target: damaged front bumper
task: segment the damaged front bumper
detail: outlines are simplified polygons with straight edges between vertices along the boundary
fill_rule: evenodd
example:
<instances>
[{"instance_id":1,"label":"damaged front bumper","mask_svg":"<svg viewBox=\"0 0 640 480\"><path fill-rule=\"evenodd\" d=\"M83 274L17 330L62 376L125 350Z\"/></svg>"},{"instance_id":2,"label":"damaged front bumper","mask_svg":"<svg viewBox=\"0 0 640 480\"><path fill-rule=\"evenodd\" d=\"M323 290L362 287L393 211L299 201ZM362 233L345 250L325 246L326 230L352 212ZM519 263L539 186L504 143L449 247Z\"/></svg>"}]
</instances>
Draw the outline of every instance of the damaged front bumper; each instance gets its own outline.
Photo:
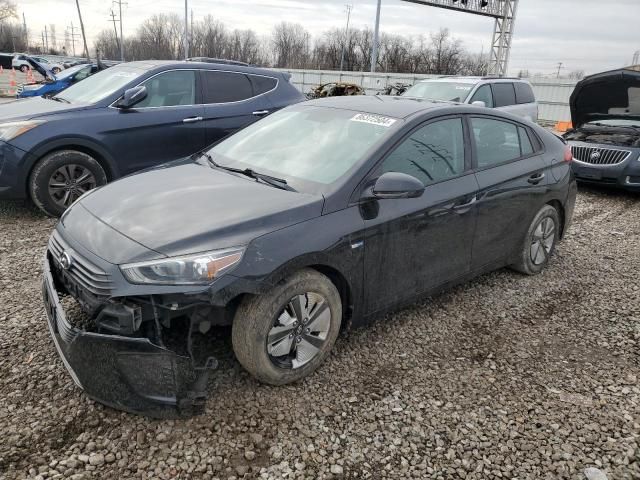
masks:
<instances>
[{"instance_id":1,"label":"damaged front bumper","mask_svg":"<svg viewBox=\"0 0 640 480\"><path fill-rule=\"evenodd\" d=\"M217 367L217 361L210 356L199 368L191 357L179 354L153 342L149 338L97 333L76 328L69 322L60 299L59 292L64 293L68 290L52 269L49 252L44 258L43 295L50 331L56 347L66 367L76 384L84 390L94 400L117 409L158 418L171 418L189 416L200 413L204 410L209 372Z\"/></svg>"}]
</instances>

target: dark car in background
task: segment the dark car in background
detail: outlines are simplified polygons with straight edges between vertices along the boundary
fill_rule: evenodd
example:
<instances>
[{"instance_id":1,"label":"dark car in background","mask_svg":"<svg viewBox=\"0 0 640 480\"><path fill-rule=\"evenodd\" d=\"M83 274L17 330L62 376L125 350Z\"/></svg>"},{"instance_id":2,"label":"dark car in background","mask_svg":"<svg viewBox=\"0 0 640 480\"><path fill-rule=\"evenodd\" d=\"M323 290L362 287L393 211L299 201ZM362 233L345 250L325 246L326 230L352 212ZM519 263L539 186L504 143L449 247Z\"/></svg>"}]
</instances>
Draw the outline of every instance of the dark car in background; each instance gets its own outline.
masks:
<instances>
[{"instance_id":1,"label":"dark car in background","mask_svg":"<svg viewBox=\"0 0 640 480\"><path fill-rule=\"evenodd\" d=\"M575 161L573 167L576 176L580 182L614 186L629 190L640 191L640 72L626 69L622 69L588 76L577 84L570 101L573 128L563 136L571 145Z\"/></svg>"},{"instance_id":2,"label":"dark car in background","mask_svg":"<svg viewBox=\"0 0 640 480\"><path fill-rule=\"evenodd\" d=\"M88 64L84 65L80 65L68 68L60 73L48 76L45 80L29 84L23 84L18 87L18 98L24 98L42 96L47 95L51 96L56 94L76 83L102 70L97 64Z\"/></svg>"},{"instance_id":3,"label":"dark car in background","mask_svg":"<svg viewBox=\"0 0 640 480\"><path fill-rule=\"evenodd\" d=\"M31 198L35 204L50 215L59 215L85 192L122 176L163 163L188 156L267 115L281 108L305 99L290 83L288 74L258 68L207 63L157 61L147 61L117 65L96 74L51 97L22 99L0 105L0 198Z\"/></svg>"},{"instance_id":4,"label":"dark car in background","mask_svg":"<svg viewBox=\"0 0 640 480\"><path fill-rule=\"evenodd\" d=\"M64 214L52 234L44 264L43 293L54 343L76 383L91 397L114 407L155 416L188 415L202 410L207 391L207 375L217 364L207 332L214 326L231 325L233 349L240 363L260 381L278 386L309 376L327 357L343 324L360 325L387 310L505 265L530 275L542 272L571 222L576 194L569 147L557 136L519 117L483 108L398 97L353 96L316 100L292 106L248 127L193 158L132 175L87 194ZM69 316L59 299L70 294L82 308L83 316Z\"/></svg>"}]
</instances>

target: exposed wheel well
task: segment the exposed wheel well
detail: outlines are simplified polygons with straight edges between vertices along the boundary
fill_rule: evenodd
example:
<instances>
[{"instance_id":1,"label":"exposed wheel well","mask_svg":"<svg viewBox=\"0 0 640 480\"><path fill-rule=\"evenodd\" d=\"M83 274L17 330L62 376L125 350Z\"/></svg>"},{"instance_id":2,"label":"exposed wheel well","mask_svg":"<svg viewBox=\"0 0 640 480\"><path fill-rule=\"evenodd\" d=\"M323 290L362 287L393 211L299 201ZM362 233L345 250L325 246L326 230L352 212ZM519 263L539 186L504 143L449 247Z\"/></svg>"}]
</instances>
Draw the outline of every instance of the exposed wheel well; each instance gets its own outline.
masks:
<instances>
[{"instance_id":1,"label":"exposed wheel well","mask_svg":"<svg viewBox=\"0 0 640 480\"><path fill-rule=\"evenodd\" d=\"M565 214L564 209L561 203L557 200L553 200L547 203L549 205L556 209L560 218L560 238L564 238L565 220Z\"/></svg>"}]
</instances>

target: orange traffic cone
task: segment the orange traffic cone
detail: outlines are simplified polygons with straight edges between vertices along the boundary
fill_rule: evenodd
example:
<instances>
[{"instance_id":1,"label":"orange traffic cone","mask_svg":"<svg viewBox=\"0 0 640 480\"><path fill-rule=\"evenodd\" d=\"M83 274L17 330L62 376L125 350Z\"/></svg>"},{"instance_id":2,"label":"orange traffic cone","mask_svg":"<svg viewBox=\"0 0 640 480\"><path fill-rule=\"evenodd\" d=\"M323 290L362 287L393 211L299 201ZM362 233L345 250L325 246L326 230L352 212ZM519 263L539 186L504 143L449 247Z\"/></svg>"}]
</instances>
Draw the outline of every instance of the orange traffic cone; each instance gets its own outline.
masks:
<instances>
[{"instance_id":1,"label":"orange traffic cone","mask_svg":"<svg viewBox=\"0 0 640 480\"><path fill-rule=\"evenodd\" d=\"M10 76L10 78L8 94L12 96L17 94L17 86L16 79L15 70L12 69Z\"/></svg>"},{"instance_id":2,"label":"orange traffic cone","mask_svg":"<svg viewBox=\"0 0 640 480\"><path fill-rule=\"evenodd\" d=\"M3 75L4 71L2 66L0 64L0 75Z\"/></svg>"},{"instance_id":3,"label":"orange traffic cone","mask_svg":"<svg viewBox=\"0 0 640 480\"><path fill-rule=\"evenodd\" d=\"M35 83L35 81L32 69L30 68L29 67L27 74L27 83Z\"/></svg>"}]
</instances>

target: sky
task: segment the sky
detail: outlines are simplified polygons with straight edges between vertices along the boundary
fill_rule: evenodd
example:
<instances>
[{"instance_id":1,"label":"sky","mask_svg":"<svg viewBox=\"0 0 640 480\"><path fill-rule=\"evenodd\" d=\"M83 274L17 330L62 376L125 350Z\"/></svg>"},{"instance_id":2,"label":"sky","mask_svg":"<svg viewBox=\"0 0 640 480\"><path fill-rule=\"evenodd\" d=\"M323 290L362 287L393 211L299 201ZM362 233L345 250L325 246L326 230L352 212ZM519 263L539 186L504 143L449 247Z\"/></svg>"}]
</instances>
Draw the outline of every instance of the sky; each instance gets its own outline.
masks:
<instances>
[{"instance_id":1,"label":"sky","mask_svg":"<svg viewBox=\"0 0 640 480\"><path fill-rule=\"evenodd\" d=\"M630 65L635 51L640 50L640 37L637 26L640 15L640 0L520 0L517 16L509 71L512 75L521 70L551 74L557 71L559 61L563 63L563 73L583 69L587 74ZM312 35L320 35L325 30L335 27L344 27L346 20L346 3L353 4L352 25L356 27L373 26L375 20L376 0L326 0L317 2L296 0L188 0L195 19L210 14L226 24L229 28L252 29L262 35L268 35L275 24L283 20L302 24ZM445 26L471 52L489 51L493 28L493 19L409 3L399 0L382 0L381 31L415 36L427 35ZM25 14L30 35L40 37L45 25L55 24L59 44L63 43L65 29L72 21L75 28L79 25L75 0L16 0L19 12ZM172 12L184 15L184 2L180 0L126 0L128 4L123 5L124 35L134 33L139 24L154 13ZM95 33L107 28L114 28L109 16L112 6L110 0L79 0L91 50Z\"/></svg>"}]
</instances>

